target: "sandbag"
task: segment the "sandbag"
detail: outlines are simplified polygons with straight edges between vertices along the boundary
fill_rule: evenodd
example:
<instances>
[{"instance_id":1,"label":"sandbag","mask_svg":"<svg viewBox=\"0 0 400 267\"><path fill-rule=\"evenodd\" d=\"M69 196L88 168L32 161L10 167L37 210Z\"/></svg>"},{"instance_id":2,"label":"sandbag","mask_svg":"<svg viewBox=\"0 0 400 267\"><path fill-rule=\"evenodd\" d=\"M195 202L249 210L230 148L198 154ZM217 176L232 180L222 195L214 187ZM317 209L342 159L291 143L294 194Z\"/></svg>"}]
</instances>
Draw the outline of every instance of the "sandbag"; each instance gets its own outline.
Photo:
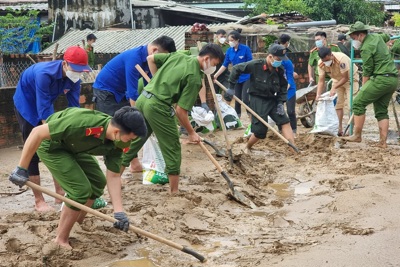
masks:
<instances>
[{"instance_id":1,"label":"sandbag","mask_svg":"<svg viewBox=\"0 0 400 267\"><path fill-rule=\"evenodd\" d=\"M164 184L169 183L168 176L165 172L165 168L166 166L156 137L153 133L145 143L143 147L143 156L142 160L143 172L143 184Z\"/></svg>"},{"instance_id":2,"label":"sandbag","mask_svg":"<svg viewBox=\"0 0 400 267\"><path fill-rule=\"evenodd\" d=\"M190 117L189 115L189 120L193 128L196 132L200 132L204 134L213 132L215 130L216 126L214 121L215 117L212 111L207 112L204 108L196 106L195 105L192 109Z\"/></svg>"},{"instance_id":3,"label":"sandbag","mask_svg":"<svg viewBox=\"0 0 400 267\"><path fill-rule=\"evenodd\" d=\"M217 98L221 111L224 123L225 123L226 129L233 129L242 127L242 124L234 108L230 106L226 103L223 100L223 99L222 95L218 94L216 94ZM217 127L220 128L220 121L217 113L215 117L215 122Z\"/></svg>"},{"instance_id":4,"label":"sandbag","mask_svg":"<svg viewBox=\"0 0 400 267\"><path fill-rule=\"evenodd\" d=\"M337 96L329 96L330 92L325 92L327 93L322 94L318 102L316 112L314 128L309 133L318 133L330 135L337 136L339 127L339 121L334 105L334 101Z\"/></svg>"}]
</instances>

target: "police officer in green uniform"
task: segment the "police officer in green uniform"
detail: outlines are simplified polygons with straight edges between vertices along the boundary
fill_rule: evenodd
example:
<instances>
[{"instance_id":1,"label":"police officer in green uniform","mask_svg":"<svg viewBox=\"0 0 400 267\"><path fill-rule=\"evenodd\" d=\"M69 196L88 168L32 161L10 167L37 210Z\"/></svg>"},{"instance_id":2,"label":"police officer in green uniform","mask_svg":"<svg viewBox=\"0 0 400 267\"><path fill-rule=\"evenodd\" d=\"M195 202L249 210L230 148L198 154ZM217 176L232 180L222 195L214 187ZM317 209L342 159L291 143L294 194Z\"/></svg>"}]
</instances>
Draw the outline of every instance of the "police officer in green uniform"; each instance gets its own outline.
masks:
<instances>
[{"instance_id":1,"label":"police officer in green uniform","mask_svg":"<svg viewBox=\"0 0 400 267\"><path fill-rule=\"evenodd\" d=\"M354 124L354 135L343 139L353 142L362 142L362 131L365 120L365 114L367 105L373 103L375 116L378 122L380 137L378 147L387 148L386 142L389 125L388 106L393 94L397 87L398 81L398 72L394 64L393 60L385 43L390 40L389 34L374 34L368 33L369 27L358 20L356 23L350 26L349 34L353 41L352 43L355 49L360 49L361 53L361 58L363 62L363 67L362 90L358 93L353 102Z\"/></svg>"},{"instance_id":2,"label":"police officer in green uniform","mask_svg":"<svg viewBox=\"0 0 400 267\"><path fill-rule=\"evenodd\" d=\"M294 138L288 117L284 110L283 104L287 99L287 91L288 83L284 75L284 69L281 65L283 60L287 60L286 49L283 45L273 44L269 47L266 59L258 59L243 63L233 66L229 79L230 88L233 88L242 73L250 74L250 85L249 89L250 103L250 108L267 122L269 116L275 121L277 125L282 127L282 133L284 137L294 144ZM251 129L252 133L245 148L247 153L251 152L251 147L260 139L265 139L268 128L254 116L251 117ZM234 89L228 89L227 93L234 96Z\"/></svg>"},{"instance_id":3,"label":"police officer in green uniform","mask_svg":"<svg viewBox=\"0 0 400 267\"><path fill-rule=\"evenodd\" d=\"M144 144L150 134L154 132L159 142L160 147L166 166L165 173L168 173L171 194L177 193L178 189L181 159L181 147L179 139L178 129L174 118L175 114L181 124L188 132L189 141L195 143L199 142L200 138L191 125L188 118L188 113L193 107L202 84L202 73L211 74L216 70L215 66L223 60L223 53L220 47L215 44L207 44L202 48L197 57L185 55L181 53L159 54L148 56L149 67L153 77L149 83L144 89L136 102L136 106L144 115L148 130L147 136L139 140L132 142L129 151L123 155L123 166L129 166L129 162L133 157L137 157L137 153ZM176 103L176 108L171 107Z\"/></svg>"},{"instance_id":4,"label":"police officer in green uniform","mask_svg":"<svg viewBox=\"0 0 400 267\"><path fill-rule=\"evenodd\" d=\"M225 30L221 29L220 29L216 31L215 36L215 43L219 45L221 48L224 54L226 54L226 52L230 47L229 43L227 40L227 34ZM226 68L217 78L218 81L227 88L229 85L228 79L229 79L230 72L228 68ZM228 102L232 101L232 97L228 95L225 93L223 93L224 97ZM217 90L218 88L219 92L225 92L216 85L215 86ZM218 71L222 65L222 61L217 67Z\"/></svg>"},{"instance_id":5,"label":"police officer in green uniform","mask_svg":"<svg viewBox=\"0 0 400 267\"><path fill-rule=\"evenodd\" d=\"M118 221L113 226L126 232L129 227L129 221L122 206L120 170L123 148L128 147L132 139L146 136L147 131L144 119L141 113L135 107L124 107L114 113L113 117L101 112L79 108L69 108L53 114L46 120L46 124L41 125L34 128L25 143L18 166L10 175L10 181L17 185L22 186L28 181L28 173L27 168L35 150L43 162L66 193L66 197L86 206L90 207L96 198L102 196L106 183L112 200L114 211L114 216ZM62 210L55 240L57 244L71 249L69 242L69 234L75 222L82 223L86 213L66 203ZM107 169L106 177L100 167L97 160L93 155L104 155Z\"/></svg>"},{"instance_id":6,"label":"police officer in green uniform","mask_svg":"<svg viewBox=\"0 0 400 267\"><path fill-rule=\"evenodd\" d=\"M315 43L316 47L314 47L311 51L310 49L310 54L308 62L308 70L309 82L314 82L319 80L318 75L318 62L320 59L318 55L318 49L321 47L326 47L330 48L332 52L341 52L339 47L335 44L328 44L326 39L327 37L326 33L322 31L318 31L315 35ZM330 80L329 76L326 76L326 80Z\"/></svg>"}]
</instances>

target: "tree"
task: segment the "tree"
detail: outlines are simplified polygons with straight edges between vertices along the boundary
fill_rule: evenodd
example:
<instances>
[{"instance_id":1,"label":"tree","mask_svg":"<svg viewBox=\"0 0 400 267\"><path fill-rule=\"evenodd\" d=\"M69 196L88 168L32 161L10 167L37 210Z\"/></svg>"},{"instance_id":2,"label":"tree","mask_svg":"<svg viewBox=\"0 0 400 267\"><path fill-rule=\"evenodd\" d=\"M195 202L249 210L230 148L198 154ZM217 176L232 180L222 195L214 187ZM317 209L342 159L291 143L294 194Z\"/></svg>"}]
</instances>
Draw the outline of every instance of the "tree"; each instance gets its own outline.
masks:
<instances>
[{"instance_id":1,"label":"tree","mask_svg":"<svg viewBox=\"0 0 400 267\"><path fill-rule=\"evenodd\" d=\"M258 15L262 13L273 14L280 13L284 13L292 11L297 11L300 13L304 14L308 12L308 7L304 5L303 0L244 0L245 5L246 9L252 6L252 15Z\"/></svg>"},{"instance_id":2,"label":"tree","mask_svg":"<svg viewBox=\"0 0 400 267\"><path fill-rule=\"evenodd\" d=\"M335 19L340 24L352 24L356 21L361 21L367 24L371 24L379 26L384 24L385 15L381 4L371 2L364 0L281 0L244 0L246 7L253 6L253 14L256 15L263 13L271 14L284 12L297 11L302 14L307 16L316 21Z\"/></svg>"},{"instance_id":3,"label":"tree","mask_svg":"<svg viewBox=\"0 0 400 267\"><path fill-rule=\"evenodd\" d=\"M15 11L11 9L7 9L8 13L4 16L0 16L0 52L5 54L14 53L24 53L29 52L28 49L35 41L40 41L41 37L51 29L52 25L45 24L41 25L38 19L38 15L39 11L33 10L25 10Z\"/></svg>"}]
</instances>

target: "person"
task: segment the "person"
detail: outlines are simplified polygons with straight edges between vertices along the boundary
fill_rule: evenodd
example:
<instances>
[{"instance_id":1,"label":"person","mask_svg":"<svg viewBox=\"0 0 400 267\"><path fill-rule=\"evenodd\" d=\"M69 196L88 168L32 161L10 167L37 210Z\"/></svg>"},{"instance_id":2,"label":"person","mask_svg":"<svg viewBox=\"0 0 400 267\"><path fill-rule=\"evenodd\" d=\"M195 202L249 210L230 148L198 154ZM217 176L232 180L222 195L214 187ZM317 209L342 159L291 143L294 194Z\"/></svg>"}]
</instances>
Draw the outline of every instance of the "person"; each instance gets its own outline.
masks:
<instances>
[{"instance_id":1,"label":"person","mask_svg":"<svg viewBox=\"0 0 400 267\"><path fill-rule=\"evenodd\" d=\"M149 44L137 47L126 51L118 55L108 62L99 73L93 85L93 94L96 109L112 116L116 110L124 106L134 106L139 95L138 90L138 79L142 76L134 66L138 64L145 72L149 72L148 65L146 59L148 55L152 55L158 53L167 53L176 51L175 43L173 39L167 36L161 36ZM142 167L138 159L134 158L130 165L130 172L142 172ZM126 168L122 167L121 172Z\"/></svg>"},{"instance_id":2,"label":"person","mask_svg":"<svg viewBox=\"0 0 400 267\"><path fill-rule=\"evenodd\" d=\"M337 45L342 53L346 54L349 58L350 56L350 48L351 50L350 44L347 40L346 35L341 33L341 34L338 35L338 40Z\"/></svg>"},{"instance_id":3,"label":"person","mask_svg":"<svg viewBox=\"0 0 400 267\"><path fill-rule=\"evenodd\" d=\"M241 74L245 73L250 75L250 85L249 89L250 103L250 108L266 121L269 115L274 122L281 127L283 136L294 145L294 138L289 119L284 110L283 104L287 99L287 91L288 83L284 75L284 70L282 66L282 60L288 60L286 53L286 48L278 44L273 44L268 48L268 53L265 59L258 59L243 63L233 66L229 79L230 88L226 91L233 96L233 89L230 89L235 85ZM251 135L246 145L245 153L250 153L253 145L260 139L265 139L268 128L254 116L251 117Z\"/></svg>"},{"instance_id":4,"label":"person","mask_svg":"<svg viewBox=\"0 0 400 267\"><path fill-rule=\"evenodd\" d=\"M222 29L220 29L216 31L215 36L215 43L219 45L224 53L225 55L230 46L228 42L227 39L226 31ZM228 79L230 74L230 72L228 68L226 68L217 78L218 81L227 88L229 85ZM232 101L232 97L227 94L221 89L216 85L215 84L216 89L218 89L220 93L223 92L224 99L229 102L230 102ZM223 63L221 63L217 65L217 71L213 74L215 75L221 67Z\"/></svg>"},{"instance_id":5,"label":"person","mask_svg":"<svg viewBox=\"0 0 400 267\"><path fill-rule=\"evenodd\" d=\"M297 131L296 105L296 88L294 66L291 60L288 57L286 60L282 60L282 65L285 71L285 76L288 82L287 99L286 103L287 113L290 121L290 125L292 129L294 137L296 137ZM278 38L278 43L286 48L287 51L289 51L290 41L291 37L287 34L283 34Z\"/></svg>"},{"instance_id":6,"label":"person","mask_svg":"<svg viewBox=\"0 0 400 267\"><path fill-rule=\"evenodd\" d=\"M309 82L312 83L319 80L318 73L318 60L320 59L318 56L318 49L322 47L329 47L332 51L333 52L340 52L340 50L338 46L334 44L328 44L327 41L327 37L326 33L322 31L318 31L315 35L314 40L315 38L315 43L316 47L313 48L310 52L310 54L308 62L308 70ZM329 76L324 78L329 79Z\"/></svg>"},{"instance_id":7,"label":"person","mask_svg":"<svg viewBox=\"0 0 400 267\"><path fill-rule=\"evenodd\" d=\"M81 108L69 108L55 113L48 118L45 124L35 127L28 138L22 151L21 157L18 165L9 177L10 181L17 185L22 186L28 181L28 165L36 150L42 161L47 167L66 193L66 197L79 203L90 207L96 198L102 196L106 183L111 197L114 211L114 218L118 220L113 226L126 232L129 227L129 220L124 211L122 203L120 177L119 173L121 161L122 148L128 146L130 141L136 138L145 136L147 131L143 116L135 107L124 107L114 113L113 117L98 111ZM62 208L56 236L54 242L59 245L70 249L69 236L75 222L82 223L86 213L66 203ZM105 155L106 176L101 169L97 160L93 155Z\"/></svg>"},{"instance_id":8,"label":"person","mask_svg":"<svg viewBox=\"0 0 400 267\"><path fill-rule=\"evenodd\" d=\"M400 60L400 39L397 39L389 41L390 49L390 51L392 55L394 60ZM400 68L400 63L395 63L396 68L399 70Z\"/></svg>"},{"instance_id":9,"label":"person","mask_svg":"<svg viewBox=\"0 0 400 267\"><path fill-rule=\"evenodd\" d=\"M357 94L359 88L358 67L353 63L353 74L350 76L350 58L342 52L332 52L330 48L323 47L318 50L318 53L320 59L318 63L318 73L320 74L318 82L316 100L319 99L325 87L325 74L329 75L333 82L330 92L330 96L337 94L337 101L335 107L339 121L338 136L343 136L343 129L342 124L344 112L343 110L346 97L350 91L350 79L353 79L353 95Z\"/></svg>"},{"instance_id":10,"label":"person","mask_svg":"<svg viewBox=\"0 0 400 267\"><path fill-rule=\"evenodd\" d=\"M85 49L88 55L88 65L92 68L94 68L94 64L95 60L94 51L95 41L96 43L97 37L92 33L88 35L87 34L86 40L87 40L86 44Z\"/></svg>"},{"instance_id":11,"label":"person","mask_svg":"<svg viewBox=\"0 0 400 267\"><path fill-rule=\"evenodd\" d=\"M373 103L375 116L378 122L380 139L377 147L384 148L388 147L386 143L389 125L388 107L393 94L397 87L398 81L398 72L395 66L388 49L385 44L391 37L387 34L372 34L367 31L371 28L358 20L355 24L351 25L348 33L353 41L352 43L355 49L359 49L363 63L363 69L362 88L355 98L353 103L354 123L354 131L353 135L344 139L351 142L362 142L362 130L364 125L366 108L369 104Z\"/></svg>"},{"instance_id":12,"label":"person","mask_svg":"<svg viewBox=\"0 0 400 267\"><path fill-rule=\"evenodd\" d=\"M147 59L148 61L150 70L153 75L152 79L143 90L136 103L137 108L143 113L148 130L148 134L145 138L132 142L129 150L123 156L122 165L127 166L133 157L137 157L138 152L144 144L151 133L154 132L158 140L162 154L166 165L165 172L168 176L170 185L170 193L174 194L178 192L179 179L181 160L181 148L178 131L175 119L175 113L181 125L188 131L188 141L194 143L200 142L200 138L191 125L188 118L188 113L193 107L202 84L202 78L203 74L212 74L215 70L218 63L222 62L224 55L222 50L217 44L206 44L200 51L197 57L187 55L180 53L161 54L149 55ZM176 103L176 108L171 107Z\"/></svg>"},{"instance_id":13,"label":"person","mask_svg":"<svg viewBox=\"0 0 400 267\"><path fill-rule=\"evenodd\" d=\"M76 46L70 46L65 52L62 60L57 60L49 62L43 62L37 63L31 66L23 72L20 78L13 98L16 117L18 121L24 143L26 141L33 128L44 123L49 116L54 113L53 102L61 95L65 95L68 102L68 107L79 107L80 87L80 77L82 72L90 72L91 68L88 65L88 56L83 48ZM39 158L34 154L28 168L30 181L36 184L40 185ZM39 212L45 212L54 209L46 203L41 192L33 190L35 201L35 210ZM57 193L63 194L62 190L55 181L55 189Z\"/></svg>"},{"instance_id":14,"label":"person","mask_svg":"<svg viewBox=\"0 0 400 267\"><path fill-rule=\"evenodd\" d=\"M214 75L214 79L218 80L219 76L227 69L230 64L234 65L252 60L252 55L251 51L249 47L245 45L240 43L241 34L237 31L233 31L228 34L228 39L230 47L226 52L225 58L223 64L219 69ZM242 74L234 88L235 92L235 96L244 102L247 106L249 103L248 95L249 81L250 74ZM235 110L239 118L241 117L241 105L237 102L235 102Z\"/></svg>"}]
</instances>

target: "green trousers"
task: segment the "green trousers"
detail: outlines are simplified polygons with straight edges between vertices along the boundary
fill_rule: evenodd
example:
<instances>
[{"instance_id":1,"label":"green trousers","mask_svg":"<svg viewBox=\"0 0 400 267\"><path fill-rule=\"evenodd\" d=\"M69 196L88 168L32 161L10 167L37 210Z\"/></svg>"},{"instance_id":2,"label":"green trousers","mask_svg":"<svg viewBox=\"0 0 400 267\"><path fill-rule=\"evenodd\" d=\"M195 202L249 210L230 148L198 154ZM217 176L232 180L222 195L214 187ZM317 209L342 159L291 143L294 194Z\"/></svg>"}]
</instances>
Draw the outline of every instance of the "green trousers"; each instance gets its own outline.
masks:
<instances>
[{"instance_id":1,"label":"green trousers","mask_svg":"<svg viewBox=\"0 0 400 267\"><path fill-rule=\"evenodd\" d=\"M81 204L85 204L88 199L95 199L103 194L104 189L106 185L106 178L98 163L97 159L93 156L85 153L73 154L61 148L49 151L49 143L51 142L44 141L37 151L37 153L43 163L44 163L66 194L66 197ZM80 210L66 203L64 204L75 210Z\"/></svg>"},{"instance_id":2,"label":"green trousers","mask_svg":"<svg viewBox=\"0 0 400 267\"><path fill-rule=\"evenodd\" d=\"M158 100L155 96L145 97L142 93L136 101L136 107L143 113L148 131L146 138L142 139L136 139L131 143L129 151L123 154L122 165L126 167L129 166L131 160L136 157L138 152L142 147L152 132L154 132L158 140L160 147L166 166L165 174L180 175L181 155L181 147L179 139L179 135L177 125L172 107L165 104Z\"/></svg>"},{"instance_id":3,"label":"green trousers","mask_svg":"<svg viewBox=\"0 0 400 267\"><path fill-rule=\"evenodd\" d=\"M354 115L358 116L366 114L366 107L372 103L374 108L375 118L379 121L385 119L389 119L388 112L388 106L394 92L397 88L398 81L397 77L392 76L386 77L388 76L377 75L379 76L372 77L363 85L361 90L358 93L354 100L353 105L353 109Z\"/></svg>"}]
</instances>

